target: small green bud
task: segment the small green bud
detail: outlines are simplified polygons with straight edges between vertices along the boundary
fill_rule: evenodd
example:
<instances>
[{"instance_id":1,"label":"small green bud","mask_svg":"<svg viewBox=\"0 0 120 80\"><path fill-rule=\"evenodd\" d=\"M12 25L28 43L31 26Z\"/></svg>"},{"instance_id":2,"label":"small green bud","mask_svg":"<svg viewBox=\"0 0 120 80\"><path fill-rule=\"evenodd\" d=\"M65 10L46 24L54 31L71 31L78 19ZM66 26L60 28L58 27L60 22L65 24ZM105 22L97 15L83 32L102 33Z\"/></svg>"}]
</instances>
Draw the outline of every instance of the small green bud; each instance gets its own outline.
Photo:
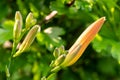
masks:
<instances>
[{"instance_id":1,"label":"small green bud","mask_svg":"<svg viewBox=\"0 0 120 80\"><path fill-rule=\"evenodd\" d=\"M14 57L18 56L19 55L23 52L28 48L29 48L35 38L35 37L37 33L40 29L40 26L38 25L33 26L32 28L28 33L24 40L19 49L13 56Z\"/></svg>"},{"instance_id":2,"label":"small green bud","mask_svg":"<svg viewBox=\"0 0 120 80\"><path fill-rule=\"evenodd\" d=\"M6 65L6 76L9 77L10 77L10 73L8 67Z\"/></svg>"},{"instance_id":3,"label":"small green bud","mask_svg":"<svg viewBox=\"0 0 120 80\"><path fill-rule=\"evenodd\" d=\"M54 53L53 51L53 56L56 58L58 58L60 54L60 52L58 48L55 48Z\"/></svg>"},{"instance_id":4,"label":"small green bud","mask_svg":"<svg viewBox=\"0 0 120 80\"><path fill-rule=\"evenodd\" d=\"M37 20L35 19L34 18L32 13L30 12L26 18L26 29L28 29L32 26L36 24Z\"/></svg>"},{"instance_id":5,"label":"small green bud","mask_svg":"<svg viewBox=\"0 0 120 80\"><path fill-rule=\"evenodd\" d=\"M34 19L31 21L31 25L35 25L37 21L38 20Z\"/></svg>"},{"instance_id":6,"label":"small green bud","mask_svg":"<svg viewBox=\"0 0 120 80\"><path fill-rule=\"evenodd\" d=\"M63 45L59 47L60 52L60 56L62 54L64 54L65 50L64 46Z\"/></svg>"},{"instance_id":7,"label":"small green bud","mask_svg":"<svg viewBox=\"0 0 120 80\"><path fill-rule=\"evenodd\" d=\"M50 64L50 67L54 67L54 61L52 60Z\"/></svg>"},{"instance_id":8,"label":"small green bud","mask_svg":"<svg viewBox=\"0 0 120 80\"><path fill-rule=\"evenodd\" d=\"M33 18L33 14L31 12L27 15L26 19L26 23L30 23Z\"/></svg>"},{"instance_id":9,"label":"small green bud","mask_svg":"<svg viewBox=\"0 0 120 80\"><path fill-rule=\"evenodd\" d=\"M18 42L19 38L21 34L22 27L20 23L20 20L16 20L14 26L13 34L13 38L15 42Z\"/></svg>"},{"instance_id":10,"label":"small green bud","mask_svg":"<svg viewBox=\"0 0 120 80\"><path fill-rule=\"evenodd\" d=\"M61 55L56 59L54 64L57 66L61 64L64 60L66 56L66 54L63 54Z\"/></svg>"},{"instance_id":11,"label":"small green bud","mask_svg":"<svg viewBox=\"0 0 120 80\"><path fill-rule=\"evenodd\" d=\"M41 80L47 80L46 77L42 77Z\"/></svg>"},{"instance_id":12,"label":"small green bud","mask_svg":"<svg viewBox=\"0 0 120 80\"><path fill-rule=\"evenodd\" d=\"M17 20L21 21L20 22L21 27L23 24L23 23L22 19L23 21L22 16L20 12L21 11L16 11L15 18L15 22Z\"/></svg>"},{"instance_id":13,"label":"small green bud","mask_svg":"<svg viewBox=\"0 0 120 80\"><path fill-rule=\"evenodd\" d=\"M60 70L62 68L59 66L54 67L51 71L52 72L56 72Z\"/></svg>"},{"instance_id":14,"label":"small green bud","mask_svg":"<svg viewBox=\"0 0 120 80\"><path fill-rule=\"evenodd\" d=\"M70 51L66 50L65 49L64 54L68 54L68 52Z\"/></svg>"}]
</instances>

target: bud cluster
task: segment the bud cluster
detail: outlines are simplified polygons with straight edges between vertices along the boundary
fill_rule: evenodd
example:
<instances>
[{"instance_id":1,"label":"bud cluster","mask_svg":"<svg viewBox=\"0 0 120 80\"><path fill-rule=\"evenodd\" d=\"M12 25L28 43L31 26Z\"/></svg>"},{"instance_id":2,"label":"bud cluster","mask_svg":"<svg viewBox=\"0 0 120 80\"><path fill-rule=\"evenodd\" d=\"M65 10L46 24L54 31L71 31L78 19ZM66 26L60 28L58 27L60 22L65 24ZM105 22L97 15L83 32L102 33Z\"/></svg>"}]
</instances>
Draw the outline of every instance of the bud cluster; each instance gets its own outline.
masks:
<instances>
[{"instance_id":1,"label":"bud cluster","mask_svg":"<svg viewBox=\"0 0 120 80\"><path fill-rule=\"evenodd\" d=\"M21 13L18 11L17 11L15 15L15 21L13 33L13 39L15 44L16 42L16 46L17 45L24 35L27 33L26 37L25 38L20 46L18 51L12 56L15 57L19 55L27 49L28 49L34 40L36 35L38 32L39 30L40 32L40 26L39 25L35 25L37 20L34 18L32 13L30 12L26 18L25 27L26 28L22 29L23 22Z\"/></svg>"},{"instance_id":2,"label":"bud cluster","mask_svg":"<svg viewBox=\"0 0 120 80\"><path fill-rule=\"evenodd\" d=\"M65 50L64 46L60 46L59 48L55 48L54 52L53 53L54 58L55 56L55 60L52 61L50 65L51 68L52 66L52 68L51 72L55 72L61 69L61 66L60 65L62 64L66 57L66 55L68 52L69 51Z\"/></svg>"},{"instance_id":3,"label":"bud cluster","mask_svg":"<svg viewBox=\"0 0 120 80\"><path fill-rule=\"evenodd\" d=\"M90 43L94 38L95 36L99 31L106 19L104 18L106 17L103 17L97 20L93 23L83 32L72 46L68 51L65 50L63 46L59 48L56 48L53 53L53 54L55 58L55 60L51 62L51 64L54 68L50 71L53 72L57 71L61 69L61 67L65 67L69 66L73 64L78 60L85 50Z\"/></svg>"}]
</instances>

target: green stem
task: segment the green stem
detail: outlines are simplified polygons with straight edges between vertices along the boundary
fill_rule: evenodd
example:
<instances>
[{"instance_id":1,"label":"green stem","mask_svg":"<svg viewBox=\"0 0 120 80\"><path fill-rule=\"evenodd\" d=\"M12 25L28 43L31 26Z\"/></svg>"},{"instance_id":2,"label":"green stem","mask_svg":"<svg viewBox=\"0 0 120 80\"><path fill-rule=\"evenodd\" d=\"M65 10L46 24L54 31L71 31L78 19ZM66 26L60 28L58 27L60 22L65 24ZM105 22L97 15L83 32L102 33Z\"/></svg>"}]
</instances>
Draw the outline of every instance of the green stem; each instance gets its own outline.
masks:
<instances>
[{"instance_id":1,"label":"green stem","mask_svg":"<svg viewBox=\"0 0 120 80\"><path fill-rule=\"evenodd\" d=\"M50 74L48 74L50 75L46 77L46 80L48 80L56 73L58 72L54 72Z\"/></svg>"},{"instance_id":2,"label":"green stem","mask_svg":"<svg viewBox=\"0 0 120 80\"><path fill-rule=\"evenodd\" d=\"M11 76L10 67L11 69L11 64L13 60L13 54L15 53L17 45L21 39L27 31L28 30L24 30L19 39L17 40L19 41L15 41L14 39L12 51L9 59L9 62L6 68L6 72L7 80L10 80Z\"/></svg>"},{"instance_id":3,"label":"green stem","mask_svg":"<svg viewBox=\"0 0 120 80\"><path fill-rule=\"evenodd\" d=\"M55 68L55 67L50 69L50 70L46 76L46 80L48 80L55 74L62 69L61 65L59 68ZM54 70L53 71L53 69L54 69Z\"/></svg>"},{"instance_id":4,"label":"green stem","mask_svg":"<svg viewBox=\"0 0 120 80\"><path fill-rule=\"evenodd\" d=\"M15 53L17 45L16 43L13 43L13 46L11 54L9 60L9 62L7 68L7 72L6 70L7 74L6 73L7 77L7 80L10 80L11 76L10 67L11 69L11 64L13 60L13 54Z\"/></svg>"}]
</instances>

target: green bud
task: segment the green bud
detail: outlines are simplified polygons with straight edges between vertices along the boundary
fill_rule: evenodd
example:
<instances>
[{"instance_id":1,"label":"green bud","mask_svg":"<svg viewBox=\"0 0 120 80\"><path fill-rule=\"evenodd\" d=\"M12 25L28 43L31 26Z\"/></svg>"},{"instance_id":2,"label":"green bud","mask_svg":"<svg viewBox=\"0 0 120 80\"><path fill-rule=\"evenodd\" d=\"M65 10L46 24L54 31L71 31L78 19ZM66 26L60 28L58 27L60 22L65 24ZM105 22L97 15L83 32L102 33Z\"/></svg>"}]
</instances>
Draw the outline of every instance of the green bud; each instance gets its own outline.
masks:
<instances>
[{"instance_id":1,"label":"green bud","mask_svg":"<svg viewBox=\"0 0 120 80\"><path fill-rule=\"evenodd\" d=\"M68 54L68 52L70 51L66 50L65 49L64 54Z\"/></svg>"},{"instance_id":2,"label":"green bud","mask_svg":"<svg viewBox=\"0 0 120 80\"><path fill-rule=\"evenodd\" d=\"M10 73L8 67L6 65L6 76L9 77L10 77Z\"/></svg>"},{"instance_id":3,"label":"green bud","mask_svg":"<svg viewBox=\"0 0 120 80\"><path fill-rule=\"evenodd\" d=\"M33 14L31 12L27 15L26 19L26 23L30 23L33 18Z\"/></svg>"},{"instance_id":4,"label":"green bud","mask_svg":"<svg viewBox=\"0 0 120 80\"><path fill-rule=\"evenodd\" d=\"M38 20L34 19L31 21L31 25L35 25L37 21Z\"/></svg>"},{"instance_id":5,"label":"green bud","mask_svg":"<svg viewBox=\"0 0 120 80\"><path fill-rule=\"evenodd\" d=\"M54 67L54 61L52 60L50 64L50 67Z\"/></svg>"},{"instance_id":6,"label":"green bud","mask_svg":"<svg viewBox=\"0 0 120 80\"><path fill-rule=\"evenodd\" d=\"M58 57L60 54L60 52L58 48L55 48L54 53L53 51L53 55L55 58L59 58Z\"/></svg>"},{"instance_id":7,"label":"green bud","mask_svg":"<svg viewBox=\"0 0 120 80\"><path fill-rule=\"evenodd\" d=\"M41 80L47 80L46 77L42 77Z\"/></svg>"},{"instance_id":8,"label":"green bud","mask_svg":"<svg viewBox=\"0 0 120 80\"><path fill-rule=\"evenodd\" d=\"M52 72L56 72L60 70L62 68L59 66L54 67L51 71Z\"/></svg>"},{"instance_id":9,"label":"green bud","mask_svg":"<svg viewBox=\"0 0 120 80\"><path fill-rule=\"evenodd\" d=\"M15 17L15 21L17 20L21 21L20 22L21 27L23 23L22 21L23 19L22 20L22 16L20 12L21 11L16 11Z\"/></svg>"},{"instance_id":10,"label":"green bud","mask_svg":"<svg viewBox=\"0 0 120 80\"><path fill-rule=\"evenodd\" d=\"M32 28L28 33L24 40L19 49L13 56L14 57L18 56L19 55L27 49L29 48L35 38L35 37L37 33L40 29L40 26L38 25L33 26Z\"/></svg>"},{"instance_id":11,"label":"green bud","mask_svg":"<svg viewBox=\"0 0 120 80\"><path fill-rule=\"evenodd\" d=\"M63 54L61 55L56 59L54 64L57 66L61 64L64 60L66 56L67 55Z\"/></svg>"},{"instance_id":12,"label":"green bud","mask_svg":"<svg viewBox=\"0 0 120 80\"><path fill-rule=\"evenodd\" d=\"M15 42L18 42L19 38L21 34L22 27L20 23L20 20L16 20L14 26L13 34L13 38Z\"/></svg>"},{"instance_id":13,"label":"green bud","mask_svg":"<svg viewBox=\"0 0 120 80\"><path fill-rule=\"evenodd\" d=\"M64 54L65 50L64 46L63 45L59 47L60 52L60 56L62 54Z\"/></svg>"},{"instance_id":14,"label":"green bud","mask_svg":"<svg viewBox=\"0 0 120 80\"><path fill-rule=\"evenodd\" d=\"M30 12L26 18L26 29L28 29L32 26L36 24L37 20L35 19L34 18L32 13Z\"/></svg>"}]
</instances>

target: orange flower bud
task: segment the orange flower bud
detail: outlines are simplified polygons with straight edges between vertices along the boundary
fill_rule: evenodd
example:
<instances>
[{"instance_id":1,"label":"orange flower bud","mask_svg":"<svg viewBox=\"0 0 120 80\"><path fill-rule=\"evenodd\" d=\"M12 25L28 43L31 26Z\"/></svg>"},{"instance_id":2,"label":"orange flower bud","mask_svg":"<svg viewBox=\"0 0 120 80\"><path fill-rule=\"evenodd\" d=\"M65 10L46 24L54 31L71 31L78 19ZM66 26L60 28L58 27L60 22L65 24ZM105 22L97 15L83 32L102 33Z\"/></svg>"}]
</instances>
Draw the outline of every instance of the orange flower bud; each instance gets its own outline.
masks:
<instances>
[{"instance_id":1,"label":"orange flower bud","mask_svg":"<svg viewBox=\"0 0 120 80\"><path fill-rule=\"evenodd\" d=\"M105 21L105 17L103 17L99 19L93 23L81 34L77 40L69 50L67 55L66 56L65 60L64 61L64 62L60 65L64 67L69 66L73 64L78 60L85 50L89 44L94 38L95 36L98 32Z\"/></svg>"}]
</instances>

